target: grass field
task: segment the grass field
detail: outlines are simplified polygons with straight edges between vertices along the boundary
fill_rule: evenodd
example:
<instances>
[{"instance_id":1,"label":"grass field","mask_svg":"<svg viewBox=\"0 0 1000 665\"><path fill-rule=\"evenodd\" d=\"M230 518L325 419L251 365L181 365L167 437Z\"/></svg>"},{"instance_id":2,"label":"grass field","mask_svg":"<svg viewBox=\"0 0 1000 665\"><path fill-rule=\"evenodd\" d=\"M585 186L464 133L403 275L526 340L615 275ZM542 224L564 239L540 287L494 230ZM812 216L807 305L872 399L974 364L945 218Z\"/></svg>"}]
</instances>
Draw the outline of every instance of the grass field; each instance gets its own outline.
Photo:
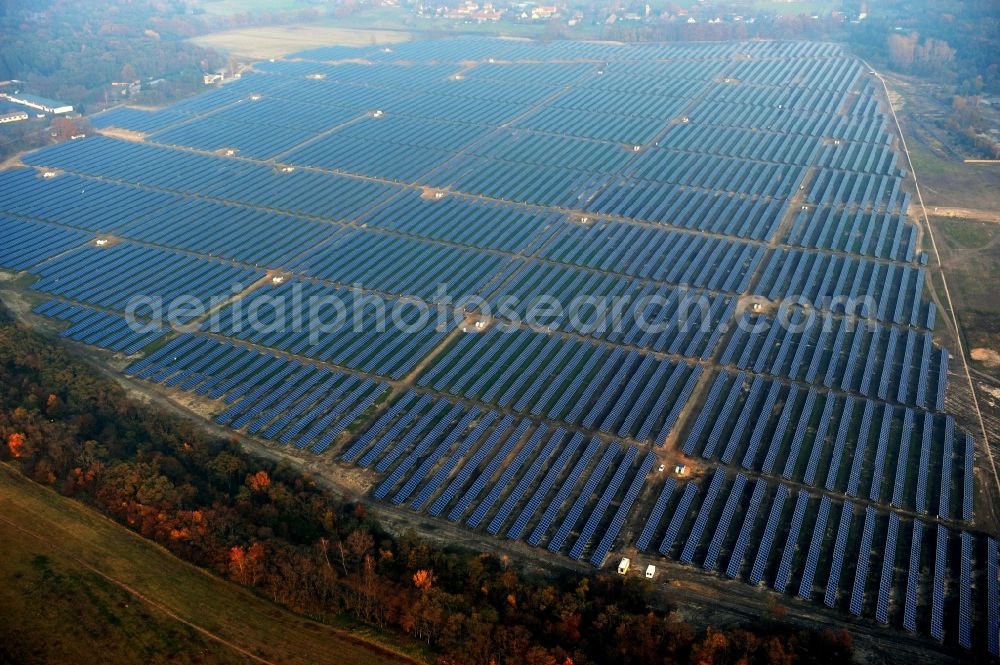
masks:
<instances>
[{"instance_id":1,"label":"grass field","mask_svg":"<svg viewBox=\"0 0 1000 665\"><path fill-rule=\"evenodd\" d=\"M236 29L213 33L191 39L194 43L238 56L256 60L278 57L306 49L335 45L361 47L405 41L413 37L408 33L401 31L348 28L325 25L287 25Z\"/></svg>"},{"instance_id":2,"label":"grass field","mask_svg":"<svg viewBox=\"0 0 1000 665\"><path fill-rule=\"evenodd\" d=\"M4 464L0 469L0 662L33 663L93 663L97 653L102 663L237 663L258 662L354 665L385 665L418 661L383 649L346 632L296 616L246 590L188 564L88 508L29 481Z\"/></svg>"},{"instance_id":3,"label":"grass field","mask_svg":"<svg viewBox=\"0 0 1000 665\"><path fill-rule=\"evenodd\" d=\"M971 249L975 250L987 248L998 236L998 230L995 224L971 220L942 219L938 218L936 222L946 240L951 248L961 250Z\"/></svg>"},{"instance_id":4,"label":"grass field","mask_svg":"<svg viewBox=\"0 0 1000 665\"><path fill-rule=\"evenodd\" d=\"M938 245L960 320L975 367L1000 378L1000 368L991 362L985 363L980 359L992 357L991 351L1000 354L1000 300L995 296L1000 290L1000 224L971 220L935 217L929 219L938 238Z\"/></svg>"},{"instance_id":5,"label":"grass field","mask_svg":"<svg viewBox=\"0 0 1000 665\"><path fill-rule=\"evenodd\" d=\"M966 164L938 153L927 144L930 138L917 131L910 122L903 129L906 135L911 160L922 190L924 200L930 214L934 206L949 207L953 206L994 212L1000 208L1000 165Z\"/></svg>"},{"instance_id":6,"label":"grass field","mask_svg":"<svg viewBox=\"0 0 1000 665\"><path fill-rule=\"evenodd\" d=\"M193 38L194 43L245 58L256 59L274 58L307 49L322 46L365 46L410 40L421 34L424 38L457 35L478 35L516 37L542 37L546 30L545 24L515 23L506 21L495 23L469 24L445 19L420 17L401 7L366 7L340 19L326 19L318 23L243 28L218 32ZM587 24L576 26L567 35L576 39L596 39L601 37L603 28ZM204 3L206 10L224 14L222 8L232 3L220 0L220 2ZM252 4L260 6L255 11L267 11L268 0L255 0ZM271 0L275 6L296 5L295 0Z\"/></svg>"}]
</instances>

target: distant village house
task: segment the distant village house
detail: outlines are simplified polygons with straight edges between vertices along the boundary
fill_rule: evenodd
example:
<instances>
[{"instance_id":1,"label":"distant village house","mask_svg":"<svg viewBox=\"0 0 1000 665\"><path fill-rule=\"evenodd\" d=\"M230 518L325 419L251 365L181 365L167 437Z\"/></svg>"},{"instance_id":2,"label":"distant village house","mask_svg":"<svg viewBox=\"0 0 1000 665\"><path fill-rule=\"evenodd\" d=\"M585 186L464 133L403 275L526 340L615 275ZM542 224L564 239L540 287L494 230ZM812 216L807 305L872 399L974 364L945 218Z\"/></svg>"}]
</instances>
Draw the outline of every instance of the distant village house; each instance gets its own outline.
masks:
<instances>
[{"instance_id":1,"label":"distant village house","mask_svg":"<svg viewBox=\"0 0 1000 665\"><path fill-rule=\"evenodd\" d=\"M29 116L27 112L21 111L15 111L0 115L0 124L20 121L23 120L27 120Z\"/></svg>"}]
</instances>

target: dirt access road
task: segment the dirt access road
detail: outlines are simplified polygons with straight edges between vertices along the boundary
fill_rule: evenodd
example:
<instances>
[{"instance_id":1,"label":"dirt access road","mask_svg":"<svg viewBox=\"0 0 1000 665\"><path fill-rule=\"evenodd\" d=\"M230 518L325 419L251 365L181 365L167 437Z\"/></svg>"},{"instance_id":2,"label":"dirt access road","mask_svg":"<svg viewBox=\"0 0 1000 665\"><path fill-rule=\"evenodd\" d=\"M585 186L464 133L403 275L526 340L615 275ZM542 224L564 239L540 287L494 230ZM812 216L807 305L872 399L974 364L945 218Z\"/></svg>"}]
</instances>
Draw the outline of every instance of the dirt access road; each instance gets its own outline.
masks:
<instances>
[{"instance_id":1,"label":"dirt access road","mask_svg":"<svg viewBox=\"0 0 1000 665\"><path fill-rule=\"evenodd\" d=\"M996 212L977 209L954 207L932 207L928 209L928 213L938 217L956 218L968 220L980 221L1000 224L1000 212Z\"/></svg>"}]
</instances>

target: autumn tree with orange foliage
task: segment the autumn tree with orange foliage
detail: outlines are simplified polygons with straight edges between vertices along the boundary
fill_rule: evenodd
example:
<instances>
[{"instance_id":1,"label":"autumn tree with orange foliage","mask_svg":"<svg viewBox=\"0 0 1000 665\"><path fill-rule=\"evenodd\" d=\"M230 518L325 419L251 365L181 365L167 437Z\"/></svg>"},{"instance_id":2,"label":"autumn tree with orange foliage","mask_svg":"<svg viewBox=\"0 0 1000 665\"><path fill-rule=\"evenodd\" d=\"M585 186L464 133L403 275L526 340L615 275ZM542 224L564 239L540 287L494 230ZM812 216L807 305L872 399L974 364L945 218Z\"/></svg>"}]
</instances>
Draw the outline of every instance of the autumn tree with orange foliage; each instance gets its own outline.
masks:
<instances>
[{"instance_id":1,"label":"autumn tree with orange foliage","mask_svg":"<svg viewBox=\"0 0 1000 665\"><path fill-rule=\"evenodd\" d=\"M254 542L248 549L241 546L232 546L229 551L229 565L231 577L240 584L251 586L256 586L262 577L264 560L264 548L260 542Z\"/></svg>"},{"instance_id":2,"label":"autumn tree with orange foliage","mask_svg":"<svg viewBox=\"0 0 1000 665\"><path fill-rule=\"evenodd\" d=\"M426 591L430 589L433 583L433 576L430 571L421 569L415 572L412 577L415 587L423 591Z\"/></svg>"},{"instance_id":3,"label":"autumn tree with orange foliage","mask_svg":"<svg viewBox=\"0 0 1000 665\"><path fill-rule=\"evenodd\" d=\"M25 454L25 438L23 434L15 432L10 434L8 437L7 444L8 450L12 458L22 458Z\"/></svg>"},{"instance_id":4,"label":"autumn tree with orange foliage","mask_svg":"<svg viewBox=\"0 0 1000 665\"><path fill-rule=\"evenodd\" d=\"M78 126L71 120L65 117L59 116L54 118L50 124L50 130L54 139L59 142L69 141L71 137L80 133Z\"/></svg>"},{"instance_id":5,"label":"autumn tree with orange foliage","mask_svg":"<svg viewBox=\"0 0 1000 665\"><path fill-rule=\"evenodd\" d=\"M271 483L270 477L266 471L261 470L249 476L248 475L247 483L251 490L256 493L265 491L270 487Z\"/></svg>"}]
</instances>

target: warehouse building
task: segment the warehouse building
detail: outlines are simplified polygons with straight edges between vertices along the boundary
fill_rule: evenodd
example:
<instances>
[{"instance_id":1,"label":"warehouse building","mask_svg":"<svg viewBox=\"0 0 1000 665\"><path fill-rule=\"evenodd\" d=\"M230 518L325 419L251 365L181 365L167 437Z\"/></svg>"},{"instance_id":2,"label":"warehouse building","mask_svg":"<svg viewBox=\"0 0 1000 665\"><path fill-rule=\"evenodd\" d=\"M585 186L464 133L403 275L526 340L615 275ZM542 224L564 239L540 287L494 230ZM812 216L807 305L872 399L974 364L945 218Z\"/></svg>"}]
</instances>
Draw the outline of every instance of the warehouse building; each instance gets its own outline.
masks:
<instances>
[{"instance_id":1,"label":"warehouse building","mask_svg":"<svg viewBox=\"0 0 1000 665\"><path fill-rule=\"evenodd\" d=\"M14 93L12 94L3 94L2 97L10 102L51 114L63 114L70 113L74 110L72 106L63 102L29 94Z\"/></svg>"}]
</instances>

